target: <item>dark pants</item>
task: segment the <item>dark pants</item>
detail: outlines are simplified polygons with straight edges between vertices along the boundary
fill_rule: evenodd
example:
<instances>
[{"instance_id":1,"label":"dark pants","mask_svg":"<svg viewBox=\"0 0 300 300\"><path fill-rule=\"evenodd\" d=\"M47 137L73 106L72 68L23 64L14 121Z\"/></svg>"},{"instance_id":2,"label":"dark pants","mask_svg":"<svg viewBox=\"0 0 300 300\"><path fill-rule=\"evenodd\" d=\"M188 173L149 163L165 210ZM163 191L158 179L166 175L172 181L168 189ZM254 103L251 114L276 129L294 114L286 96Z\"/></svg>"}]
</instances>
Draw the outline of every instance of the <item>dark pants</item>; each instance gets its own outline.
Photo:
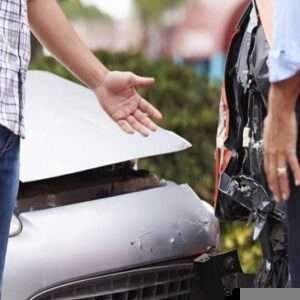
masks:
<instances>
[{"instance_id":1,"label":"dark pants","mask_svg":"<svg viewBox=\"0 0 300 300\"><path fill-rule=\"evenodd\" d=\"M293 179L291 179L291 196L289 200L286 204L287 216L288 240L288 248L289 262L291 274L291 282L292 288L300 288L300 187L296 187L293 183ZM299 133L298 142L298 158L300 161L300 125L298 128Z\"/></svg>"},{"instance_id":2,"label":"dark pants","mask_svg":"<svg viewBox=\"0 0 300 300\"><path fill-rule=\"evenodd\" d=\"M0 295L1 293L1 287L6 255L10 224L14 208L15 208L19 182L19 154L20 138L12 133L7 129L0 125Z\"/></svg>"},{"instance_id":3,"label":"dark pants","mask_svg":"<svg viewBox=\"0 0 300 300\"><path fill-rule=\"evenodd\" d=\"M292 187L291 197L287 203L287 210L288 216L287 220L288 234L288 248L289 260L291 275L291 284L293 288L300 288L300 188Z\"/></svg>"}]
</instances>

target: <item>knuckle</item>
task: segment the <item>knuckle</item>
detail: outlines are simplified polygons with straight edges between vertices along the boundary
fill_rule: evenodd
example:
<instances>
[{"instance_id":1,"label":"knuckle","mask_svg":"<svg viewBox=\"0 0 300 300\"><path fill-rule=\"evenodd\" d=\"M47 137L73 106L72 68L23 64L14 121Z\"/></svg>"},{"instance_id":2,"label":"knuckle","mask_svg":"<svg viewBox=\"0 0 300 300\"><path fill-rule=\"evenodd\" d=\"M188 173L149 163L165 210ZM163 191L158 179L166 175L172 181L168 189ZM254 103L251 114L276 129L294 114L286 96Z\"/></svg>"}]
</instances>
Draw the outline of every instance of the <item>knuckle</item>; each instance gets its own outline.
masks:
<instances>
[{"instance_id":1,"label":"knuckle","mask_svg":"<svg viewBox=\"0 0 300 300\"><path fill-rule=\"evenodd\" d=\"M275 174L269 174L268 177L269 182L270 182L274 183L276 179L276 178Z\"/></svg>"},{"instance_id":2,"label":"knuckle","mask_svg":"<svg viewBox=\"0 0 300 300\"><path fill-rule=\"evenodd\" d=\"M132 72L128 71L126 73L125 71L125 75L129 78L132 78L134 75Z\"/></svg>"},{"instance_id":3,"label":"knuckle","mask_svg":"<svg viewBox=\"0 0 300 300\"><path fill-rule=\"evenodd\" d=\"M123 120L119 120L118 123L120 126L124 126L125 125L125 121Z\"/></svg>"},{"instance_id":4,"label":"knuckle","mask_svg":"<svg viewBox=\"0 0 300 300\"><path fill-rule=\"evenodd\" d=\"M112 117L113 119L118 121L118 119L120 123L122 120L119 120L123 118L123 113L119 111L115 113L112 115Z\"/></svg>"},{"instance_id":5,"label":"knuckle","mask_svg":"<svg viewBox=\"0 0 300 300\"><path fill-rule=\"evenodd\" d=\"M144 120L145 118L145 117L141 112L137 112L136 114L136 118L139 120Z\"/></svg>"},{"instance_id":6,"label":"knuckle","mask_svg":"<svg viewBox=\"0 0 300 300\"><path fill-rule=\"evenodd\" d=\"M132 72L127 72L127 75L130 82L134 82L135 80L135 74Z\"/></svg>"},{"instance_id":7,"label":"knuckle","mask_svg":"<svg viewBox=\"0 0 300 300\"><path fill-rule=\"evenodd\" d=\"M275 189L273 184L269 182L268 184L270 191L274 192Z\"/></svg>"},{"instance_id":8,"label":"knuckle","mask_svg":"<svg viewBox=\"0 0 300 300\"><path fill-rule=\"evenodd\" d=\"M268 179L270 180L268 181L270 186L274 189L276 188L276 183L275 179L271 178L272 179Z\"/></svg>"},{"instance_id":9,"label":"knuckle","mask_svg":"<svg viewBox=\"0 0 300 300\"><path fill-rule=\"evenodd\" d=\"M137 126L138 122L135 120L137 119L135 119L131 117L130 116L129 121L133 126Z\"/></svg>"},{"instance_id":10,"label":"knuckle","mask_svg":"<svg viewBox=\"0 0 300 300\"><path fill-rule=\"evenodd\" d=\"M130 109L127 108L125 109L124 110L121 114L120 112L120 115L125 116L131 115L130 114Z\"/></svg>"}]
</instances>

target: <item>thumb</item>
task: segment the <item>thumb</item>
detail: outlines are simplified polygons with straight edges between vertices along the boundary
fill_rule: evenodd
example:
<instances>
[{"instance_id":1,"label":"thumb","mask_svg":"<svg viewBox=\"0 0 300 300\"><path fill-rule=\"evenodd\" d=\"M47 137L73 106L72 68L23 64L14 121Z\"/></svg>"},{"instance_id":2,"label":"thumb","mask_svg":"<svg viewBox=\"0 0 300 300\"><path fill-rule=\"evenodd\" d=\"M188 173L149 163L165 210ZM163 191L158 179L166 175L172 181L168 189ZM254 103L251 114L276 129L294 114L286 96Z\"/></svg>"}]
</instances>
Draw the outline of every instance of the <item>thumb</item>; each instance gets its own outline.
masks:
<instances>
[{"instance_id":1,"label":"thumb","mask_svg":"<svg viewBox=\"0 0 300 300\"><path fill-rule=\"evenodd\" d=\"M150 77L145 77L139 76L135 74L131 73L129 78L129 82L132 87L148 87L154 84L155 80L154 78Z\"/></svg>"}]
</instances>

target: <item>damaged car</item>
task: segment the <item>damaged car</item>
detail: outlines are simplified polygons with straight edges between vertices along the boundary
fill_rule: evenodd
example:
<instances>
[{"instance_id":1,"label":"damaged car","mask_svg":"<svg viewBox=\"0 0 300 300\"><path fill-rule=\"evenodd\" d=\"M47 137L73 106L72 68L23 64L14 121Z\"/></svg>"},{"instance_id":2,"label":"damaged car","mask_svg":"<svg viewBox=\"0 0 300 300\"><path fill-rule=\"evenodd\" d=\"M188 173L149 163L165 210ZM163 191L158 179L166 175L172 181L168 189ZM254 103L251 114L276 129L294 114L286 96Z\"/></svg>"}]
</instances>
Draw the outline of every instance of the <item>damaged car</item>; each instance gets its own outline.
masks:
<instances>
[{"instance_id":1,"label":"damaged car","mask_svg":"<svg viewBox=\"0 0 300 300\"><path fill-rule=\"evenodd\" d=\"M289 275L287 245L287 236L285 224L286 214L283 205L275 203L271 192L268 188L263 166L263 126L267 111L268 94L270 86L269 77L268 56L270 45L268 38L268 33L263 23L264 14L261 19L259 1L251 1L250 5L237 26L228 55L225 76L225 82L220 105L220 115L216 150L217 165L216 214L219 218L230 221L241 220L255 225L253 239L261 242L263 253L263 264L254 281L253 286L261 288L284 288L289 286Z\"/></svg>"},{"instance_id":2,"label":"damaged car","mask_svg":"<svg viewBox=\"0 0 300 300\"><path fill-rule=\"evenodd\" d=\"M32 71L28 73L26 114L27 124L27 139L21 142L21 160L20 187L17 205L11 228L3 286L3 296L5 300L48 300L52 299L85 300L220 300L237 287L241 270L236 251L221 254L216 251L219 239L219 222L215 216L213 207L203 200L186 184L179 184L161 179L147 171L138 169L138 159L186 150L191 146L189 142L169 131L160 129L146 139L138 134L127 135L111 120L99 106L92 92L81 86L49 73L40 71Z\"/></svg>"}]
</instances>

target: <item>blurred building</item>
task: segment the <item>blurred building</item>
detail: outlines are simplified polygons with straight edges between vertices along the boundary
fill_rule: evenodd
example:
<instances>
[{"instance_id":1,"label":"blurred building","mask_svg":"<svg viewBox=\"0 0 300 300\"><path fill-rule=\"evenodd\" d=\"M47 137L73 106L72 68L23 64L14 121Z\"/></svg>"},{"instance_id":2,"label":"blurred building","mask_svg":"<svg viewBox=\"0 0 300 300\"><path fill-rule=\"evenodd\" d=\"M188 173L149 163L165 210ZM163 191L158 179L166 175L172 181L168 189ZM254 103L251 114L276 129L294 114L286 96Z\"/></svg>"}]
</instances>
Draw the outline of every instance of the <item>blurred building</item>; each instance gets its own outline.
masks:
<instances>
[{"instance_id":1,"label":"blurred building","mask_svg":"<svg viewBox=\"0 0 300 300\"><path fill-rule=\"evenodd\" d=\"M178 62L182 62L193 65L197 71L208 75L215 80L222 80L226 53L235 29L236 24L251 0L192 0L184 7L167 13L164 19L164 23L160 39L161 51L160 55L171 57Z\"/></svg>"},{"instance_id":2,"label":"blurred building","mask_svg":"<svg viewBox=\"0 0 300 300\"><path fill-rule=\"evenodd\" d=\"M226 53L236 24L247 6L251 0L186 0L186 5L166 12L163 17L162 21L145 30L136 19L127 19L120 21L111 22L91 21L76 21L74 25L76 29L86 44L93 50L98 50L102 49L114 52L131 50L136 51L143 50L150 58L168 57L179 63L191 64L198 72L209 75L213 80L222 80ZM145 46L145 32L147 35L147 46Z\"/></svg>"},{"instance_id":3,"label":"blurred building","mask_svg":"<svg viewBox=\"0 0 300 300\"><path fill-rule=\"evenodd\" d=\"M74 27L88 47L92 50L105 50L113 52L119 52L131 50L136 51L140 50L140 48L143 38L142 32L135 22L127 20L111 22L93 21L82 20L74 22Z\"/></svg>"}]
</instances>

